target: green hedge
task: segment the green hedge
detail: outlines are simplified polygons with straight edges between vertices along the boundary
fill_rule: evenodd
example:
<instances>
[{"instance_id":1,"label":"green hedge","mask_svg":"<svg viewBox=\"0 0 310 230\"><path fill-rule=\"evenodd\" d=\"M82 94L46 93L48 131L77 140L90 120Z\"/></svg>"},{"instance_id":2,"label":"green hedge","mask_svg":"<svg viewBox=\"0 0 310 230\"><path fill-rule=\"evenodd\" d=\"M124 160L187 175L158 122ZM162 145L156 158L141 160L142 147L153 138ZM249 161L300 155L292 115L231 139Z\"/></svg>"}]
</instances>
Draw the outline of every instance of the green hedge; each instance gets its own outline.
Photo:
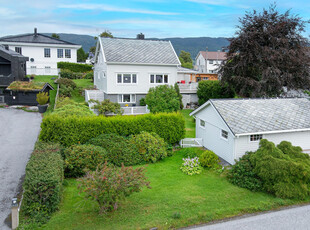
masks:
<instances>
[{"instance_id":1,"label":"green hedge","mask_svg":"<svg viewBox=\"0 0 310 230\"><path fill-rule=\"evenodd\" d=\"M91 71L93 66L91 65L86 64L82 64L66 62L58 62L57 64L57 68L69 70L73 72L76 72L83 73Z\"/></svg>"},{"instance_id":2,"label":"green hedge","mask_svg":"<svg viewBox=\"0 0 310 230\"><path fill-rule=\"evenodd\" d=\"M26 167L26 173L23 187L24 191L23 206L23 211L29 216L36 219L40 222L45 220L51 213L57 210L61 198L62 184L64 176L63 161L61 155L61 148L59 144L53 144L41 143L37 143L34 151Z\"/></svg>"},{"instance_id":3,"label":"green hedge","mask_svg":"<svg viewBox=\"0 0 310 230\"><path fill-rule=\"evenodd\" d=\"M99 116L97 117L68 117L64 118L53 114L45 116L41 124L41 132L39 137L41 141L49 141L59 143L65 146L70 146L79 143L84 144L90 139L105 133L115 133L123 136L127 136L139 133L143 131L150 132L155 132L167 142L172 144L181 140L185 135L185 122L181 113L159 113L157 114L150 114L135 116L126 116L104 117Z\"/></svg>"}]
</instances>

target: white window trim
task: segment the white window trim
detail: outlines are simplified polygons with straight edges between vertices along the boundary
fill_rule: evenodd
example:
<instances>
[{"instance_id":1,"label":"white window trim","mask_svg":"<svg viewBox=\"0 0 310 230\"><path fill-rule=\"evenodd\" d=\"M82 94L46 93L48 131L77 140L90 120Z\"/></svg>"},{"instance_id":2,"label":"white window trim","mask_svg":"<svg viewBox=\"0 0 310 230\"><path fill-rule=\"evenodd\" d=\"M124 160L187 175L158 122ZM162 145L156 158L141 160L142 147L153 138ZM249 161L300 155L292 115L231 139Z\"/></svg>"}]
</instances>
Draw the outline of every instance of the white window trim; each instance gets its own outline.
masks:
<instances>
[{"instance_id":1,"label":"white window trim","mask_svg":"<svg viewBox=\"0 0 310 230\"><path fill-rule=\"evenodd\" d=\"M262 134L254 134L247 136L249 137L248 140L250 143L256 143L260 142L261 139L265 139L264 138L264 135ZM255 136L256 135L261 135L262 137L262 138L258 140L253 141L251 140L251 136Z\"/></svg>"},{"instance_id":2,"label":"white window trim","mask_svg":"<svg viewBox=\"0 0 310 230\"><path fill-rule=\"evenodd\" d=\"M62 59L64 58L64 49L57 48L57 54L57 58ZM62 57L58 57L59 56L59 52L58 51L61 50L62 50Z\"/></svg>"},{"instance_id":3,"label":"white window trim","mask_svg":"<svg viewBox=\"0 0 310 230\"><path fill-rule=\"evenodd\" d=\"M221 139L228 141L229 132L223 129L220 129L220 135ZM227 138L223 137L222 133L223 131L227 132Z\"/></svg>"},{"instance_id":4,"label":"white window trim","mask_svg":"<svg viewBox=\"0 0 310 230\"><path fill-rule=\"evenodd\" d=\"M133 72L127 73L129 72L119 72L117 73L116 74L116 84L119 85L125 85L123 86L130 85L128 86L133 85L137 85L138 83L138 73ZM130 74L131 76L131 82L129 83L123 83L123 75L126 74ZM118 74L122 74L122 82L120 83L118 83ZM135 74L136 76L136 83L132 83L132 75Z\"/></svg>"},{"instance_id":5,"label":"white window trim","mask_svg":"<svg viewBox=\"0 0 310 230\"><path fill-rule=\"evenodd\" d=\"M202 120L203 119L199 119L199 127L203 129L205 129L205 126L201 126L201 121L204 121L204 122L206 126L206 121Z\"/></svg>"},{"instance_id":6,"label":"white window trim","mask_svg":"<svg viewBox=\"0 0 310 230\"><path fill-rule=\"evenodd\" d=\"M136 99L136 94L123 94L118 94L117 96L118 98L118 103L121 104L136 103ZM130 102L121 102L119 99L120 99L120 95L122 96L122 101L124 100L123 97L125 95L130 95ZM134 101L132 101L133 97L133 95L134 95L134 99L135 99Z\"/></svg>"},{"instance_id":7,"label":"white window trim","mask_svg":"<svg viewBox=\"0 0 310 230\"><path fill-rule=\"evenodd\" d=\"M168 73L164 73L160 72L162 73L149 73L149 83L152 85L162 85L169 84L170 80L169 81L170 77L170 74ZM168 77L168 82L166 83L162 82L164 83L156 83L156 76L153 77L155 77L154 79L154 83L151 83L151 75L162 75L164 78L164 75L167 75Z\"/></svg>"},{"instance_id":8,"label":"white window trim","mask_svg":"<svg viewBox=\"0 0 310 230\"><path fill-rule=\"evenodd\" d=\"M71 49L65 49L64 52L64 58L67 59L71 59L72 57L72 53ZM70 52L70 57L67 57L66 55L66 51L70 50L68 51L70 51L69 54Z\"/></svg>"},{"instance_id":9,"label":"white window trim","mask_svg":"<svg viewBox=\"0 0 310 230\"><path fill-rule=\"evenodd\" d=\"M51 48L44 48L44 58L51 58ZM49 50L49 57L45 56L45 50Z\"/></svg>"}]
</instances>

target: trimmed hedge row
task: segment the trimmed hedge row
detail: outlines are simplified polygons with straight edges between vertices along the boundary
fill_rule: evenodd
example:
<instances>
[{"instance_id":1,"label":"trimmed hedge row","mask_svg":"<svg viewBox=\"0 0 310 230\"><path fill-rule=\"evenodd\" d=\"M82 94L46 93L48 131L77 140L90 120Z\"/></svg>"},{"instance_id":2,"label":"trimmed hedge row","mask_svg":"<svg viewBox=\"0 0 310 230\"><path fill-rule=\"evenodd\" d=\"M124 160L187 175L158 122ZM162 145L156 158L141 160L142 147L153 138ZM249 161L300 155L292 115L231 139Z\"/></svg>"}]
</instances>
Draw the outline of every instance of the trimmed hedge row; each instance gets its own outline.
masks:
<instances>
[{"instance_id":1,"label":"trimmed hedge row","mask_svg":"<svg viewBox=\"0 0 310 230\"><path fill-rule=\"evenodd\" d=\"M73 72L85 73L91 71L92 69L92 65L84 64L73 63L67 62L58 62L57 64L57 68L69 70Z\"/></svg>"},{"instance_id":2,"label":"trimmed hedge row","mask_svg":"<svg viewBox=\"0 0 310 230\"><path fill-rule=\"evenodd\" d=\"M38 142L26 167L26 171L25 180L23 186L24 190L23 209L28 216L44 222L44 217L48 217L53 212L57 210L61 198L62 184L64 176L64 163L61 154L61 148L59 144L50 144Z\"/></svg>"},{"instance_id":3,"label":"trimmed hedge row","mask_svg":"<svg viewBox=\"0 0 310 230\"><path fill-rule=\"evenodd\" d=\"M64 118L53 114L45 116L41 124L41 131L39 139L42 141L47 141L59 143L65 146L70 146L79 143L84 144L90 139L106 133L115 133L123 136L127 136L141 133L143 131L156 133L168 143L172 144L181 140L185 135L185 122L181 113L159 113L157 114L150 114L134 116L96 117L77 117L73 116Z\"/></svg>"}]
</instances>

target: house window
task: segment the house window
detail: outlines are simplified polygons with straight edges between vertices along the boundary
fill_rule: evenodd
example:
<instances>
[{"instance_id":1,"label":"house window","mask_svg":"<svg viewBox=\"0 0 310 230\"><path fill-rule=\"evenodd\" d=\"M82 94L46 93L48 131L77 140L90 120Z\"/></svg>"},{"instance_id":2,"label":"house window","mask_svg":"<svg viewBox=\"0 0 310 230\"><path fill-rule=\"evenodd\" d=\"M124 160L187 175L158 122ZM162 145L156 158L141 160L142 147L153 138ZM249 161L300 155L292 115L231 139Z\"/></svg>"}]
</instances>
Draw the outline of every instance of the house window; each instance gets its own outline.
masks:
<instances>
[{"instance_id":1,"label":"house window","mask_svg":"<svg viewBox=\"0 0 310 230\"><path fill-rule=\"evenodd\" d=\"M44 48L44 57L49 58L51 57L50 48Z\"/></svg>"},{"instance_id":2,"label":"house window","mask_svg":"<svg viewBox=\"0 0 310 230\"><path fill-rule=\"evenodd\" d=\"M255 135L250 135L250 142L256 142L261 140L263 135L261 134L257 134Z\"/></svg>"},{"instance_id":3,"label":"house window","mask_svg":"<svg viewBox=\"0 0 310 230\"><path fill-rule=\"evenodd\" d=\"M22 54L22 48L20 47L15 47L15 52L20 53L18 54Z\"/></svg>"},{"instance_id":4,"label":"house window","mask_svg":"<svg viewBox=\"0 0 310 230\"><path fill-rule=\"evenodd\" d=\"M137 83L137 75L135 74L117 74L117 83L122 84L120 83L129 84L133 84Z\"/></svg>"},{"instance_id":5,"label":"house window","mask_svg":"<svg viewBox=\"0 0 310 230\"><path fill-rule=\"evenodd\" d=\"M162 74L151 74L150 77L150 83L164 84L168 83L168 75Z\"/></svg>"},{"instance_id":6,"label":"house window","mask_svg":"<svg viewBox=\"0 0 310 230\"><path fill-rule=\"evenodd\" d=\"M57 57L59 58L63 58L63 49L57 49Z\"/></svg>"},{"instance_id":7,"label":"house window","mask_svg":"<svg viewBox=\"0 0 310 230\"><path fill-rule=\"evenodd\" d=\"M122 94L120 95L119 96L119 103L135 103L136 101L136 95L134 94Z\"/></svg>"},{"instance_id":8,"label":"house window","mask_svg":"<svg viewBox=\"0 0 310 230\"><path fill-rule=\"evenodd\" d=\"M228 132L224 130L221 131L221 135L224 139L228 139Z\"/></svg>"},{"instance_id":9,"label":"house window","mask_svg":"<svg viewBox=\"0 0 310 230\"><path fill-rule=\"evenodd\" d=\"M71 49L65 49L65 58L71 58Z\"/></svg>"},{"instance_id":10,"label":"house window","mask_svg":"<svg viewBox=\"0 0 310 230\"><path fill-rule=\"evenodd\" d=\"M4 45L4 48L7 50L9 50L9 45Z\"/></svg>"},{"instance_id":11,"label":"house window","mask_svg":"<svg viewBox=\"0 0 310 230\"><path fill-rule=\"evenodd\" d=\"M200 127L205 128L205 121L200 119Z\"/></svg>"},{"instance_id":12,"label":"house window","mask_svg":"<svg viewBox=\"0 0 310 230\"><path fill-rule=\"evenodd\" d=\"M209 64L213 64L213 60L209 60Z\"/></svg>"},{"instance_id":13,"label":"house window","mask_svg":"<svg viewBox=\"0 0 310 230\"><path fill-rule=\"evenodd\" d=\"M45 73L51 73L51 67L49 66L45 66Z\"/></svg>"}]
</instances>

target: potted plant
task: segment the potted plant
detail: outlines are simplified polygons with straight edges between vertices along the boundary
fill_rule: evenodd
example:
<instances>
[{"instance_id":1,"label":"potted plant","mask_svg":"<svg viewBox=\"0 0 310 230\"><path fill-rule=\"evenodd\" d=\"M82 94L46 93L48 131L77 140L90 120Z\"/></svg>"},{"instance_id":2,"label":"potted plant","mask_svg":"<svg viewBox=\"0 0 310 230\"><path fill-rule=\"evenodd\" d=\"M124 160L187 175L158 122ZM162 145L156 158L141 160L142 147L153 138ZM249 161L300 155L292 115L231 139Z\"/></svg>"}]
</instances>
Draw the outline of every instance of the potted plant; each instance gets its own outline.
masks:
<instances>
[{"instance_id":1,"label":"potted plant","mask_svg":"<svg viewBox=\"0 0 310 230\"><path fill-rule=\"evenodd\" d=\"M47 109L48 106L47 103L49 99L48 93L46 92L39 92L37 95L36 99L39 104L38 103L38 108L40 113L44 113Z\"/></svg>"}]
</instances>

